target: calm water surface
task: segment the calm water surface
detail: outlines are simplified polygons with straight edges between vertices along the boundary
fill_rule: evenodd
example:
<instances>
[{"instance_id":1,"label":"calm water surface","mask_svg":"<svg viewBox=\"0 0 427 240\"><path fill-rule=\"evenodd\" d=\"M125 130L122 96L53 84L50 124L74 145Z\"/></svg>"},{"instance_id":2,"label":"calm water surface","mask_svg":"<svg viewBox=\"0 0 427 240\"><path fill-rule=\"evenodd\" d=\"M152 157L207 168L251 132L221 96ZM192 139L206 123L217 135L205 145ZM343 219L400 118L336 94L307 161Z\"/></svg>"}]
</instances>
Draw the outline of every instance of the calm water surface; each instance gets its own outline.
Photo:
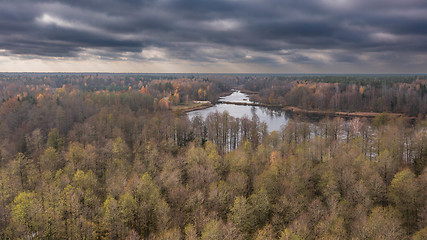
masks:
<instances>
[{"instance_id":1,"label":"calm water surface","mask_svg":"<svg viewBox=\"0 0 427 240\"><path fill-rule=\"evenodd\" d=\"M253 102L249 100L249 96L248 95L237 90L238 91L235 91L231 94L227 96L221 97L220 97L218 101L221 102L227 102L244 103L251 103Z\"/></svg>"},{"instance_id":2,"label":"calm water surface","mask_svg":"<svg viewBox=\"0 0 427 240\"><path fill-rule=\"evenodd\" d=\"M219 103L211 107L205 109L193 111L188 113L189 118L191 119L196 116L200 116L204 119L211 113L213 113L217 111L221 113L226 111L232 116L236 118L241 118L245 116L251 119L254 115L258 116L259 120L266 123L268 128L268 132L275 131L279 131L281 127L286 125L289 118L284 111L279 110L275 110L264 107L256 106L247 106L241 105L227 104L221 103L221 101L241 103L251 103L248 95L239 91L234 91L231 95L219 98Z\"/></svg>"}]
</instances>

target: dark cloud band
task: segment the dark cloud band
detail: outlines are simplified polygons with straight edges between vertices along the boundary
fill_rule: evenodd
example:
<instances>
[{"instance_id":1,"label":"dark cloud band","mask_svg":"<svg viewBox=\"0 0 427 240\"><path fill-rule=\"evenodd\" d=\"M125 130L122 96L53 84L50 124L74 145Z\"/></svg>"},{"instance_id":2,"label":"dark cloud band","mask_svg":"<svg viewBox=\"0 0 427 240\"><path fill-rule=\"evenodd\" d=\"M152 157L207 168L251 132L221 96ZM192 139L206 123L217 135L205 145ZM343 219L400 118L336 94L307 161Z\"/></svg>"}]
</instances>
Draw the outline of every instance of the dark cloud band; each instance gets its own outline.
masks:
<instances>
[{"instance_id":1,"label":"dark cloud band","mask_svg":"<svg viewBox=\"0 0 427 240\"><path fill-rule=\"evenodd\" d=\"M0 1L0 49L6 50L10 54L23 57L33 56L78 58L82 52L92 49L91 54L97 54L105 59L121 58L126 53L127 59L161 61L165 58L172 58L198 62L226 61L240 63L255 63L275 66L284 63L309 64L323 64L327 62L341 62L361 64L365 61L381 61L392 66L398 64L396 55L409 59L412 54L422 57L427 54L427 1L415 0L400 1L396 0L360 1L340 0L305 0L301 1L279 0L256 1L252 0L222 0L218 1L206 0L121 0L54 1L18 0L16 1ZM162 52L152 57L153 51Z\"/></svg>"}]
</instances>

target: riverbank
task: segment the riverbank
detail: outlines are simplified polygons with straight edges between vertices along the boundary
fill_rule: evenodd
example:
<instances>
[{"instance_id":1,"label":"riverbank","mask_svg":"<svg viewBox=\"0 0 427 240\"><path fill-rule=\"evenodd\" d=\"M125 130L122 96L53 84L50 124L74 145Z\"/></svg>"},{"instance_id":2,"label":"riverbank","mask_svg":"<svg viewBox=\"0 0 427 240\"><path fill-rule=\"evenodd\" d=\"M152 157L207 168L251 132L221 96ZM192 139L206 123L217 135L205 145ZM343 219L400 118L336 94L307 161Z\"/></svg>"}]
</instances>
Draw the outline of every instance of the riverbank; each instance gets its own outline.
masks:
<instances>
[{"instance_id":1,"label":"riverbank","mask_svg":"<svg viewBox=\"0 0 427 240\"><path fill-rule=\"evenodd\" d=\"M280 108L283 106L281 105L275 105L267 104L252 102L236 102L222 101L218 101L218 103L229 104L239 105L248 106L256 106L272 108Z\"/></svg>"},{"instance_id":2,"label":"riverbank","mask_svg":"<svg viewBox=\"0 0 427 240\"><path fill-rule=\"evenodd\" d=\"M284 107L283 110L299 114L311 115L324 116L334 117L353 118L367 118L372 119L383 113L373 112L351 112L353 113L345 112L333 112L329 111L313 110L307 110L295 107ZM407 117L411 119L416 118L412 117L409 117L403 114L395 113L386 113L388 116L393 117Z\"/></svg>"},{"instance_id":3,"label":"riverbank","mask_svg":"<svg viewBox=\"0 0 427 240\"><path fill-rule=\"evenodd\" d=\"M242 93L244 93L250 95L254 94L258 94L258 92L247 90L240 88L235 89L239 91Z\"/></svg>"},{"instance_id":4,"label":"riverbank","mask_svg":"<svg viewBox=\"0 0 427 240\"><path fill-rule=\"evenodd\" d=\"M218 98L225 97L232 94L234 91L226 91L228 92L224 92L220 94L219 94Z\"/></svg>"},{"instance_id":5,"label":"riverbank","mask_svg":"<svg viewBox=\"0 0 427 240\"><path fill-rule=\"evenodd\" d=\"M187 105L180 105L172 107L172 110L175 111L181 111L185 113L192 112L190 111L195 111L205 109L213 106L213 104L209 102L205 102L207 103L194 103Z\"/></svg>"}]
</instances>

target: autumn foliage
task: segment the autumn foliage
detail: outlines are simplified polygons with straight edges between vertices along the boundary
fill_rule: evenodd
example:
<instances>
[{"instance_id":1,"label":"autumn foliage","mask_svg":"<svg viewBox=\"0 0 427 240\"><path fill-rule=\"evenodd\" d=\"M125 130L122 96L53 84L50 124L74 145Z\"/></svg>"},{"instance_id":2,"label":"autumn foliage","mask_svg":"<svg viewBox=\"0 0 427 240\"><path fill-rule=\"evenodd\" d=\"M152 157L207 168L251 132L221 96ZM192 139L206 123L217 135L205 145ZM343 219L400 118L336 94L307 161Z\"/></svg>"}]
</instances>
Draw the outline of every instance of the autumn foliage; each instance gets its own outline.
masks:
<instances>
[{"instance_id":1,"label":"autumn foliage","mask_svg":"<svg viewBox=\"0 0 427 240\"><path fill-rule=\"evenodd\" d=\"M255 117L234 118L227 113L213 113L205 119L198 117L189 120L185 114L177 114L171 111L171 106L179 106L187 94L191 100L208 99L219 94L225 82L242 83L254 80L227 76L215 81L205 79L153 79L134 76L72 76L59 77L47 76L30 80L13 78L2 80L2 95L4 99L0 107L0 239L291 239L425 239L427 235L427 123L421 117L414 122L405 117L397 118L381 115L372 120L356 118L345 120L340 118L305 121L295 118L279 131L268 132L265 125ZM291 91L315 92L324 84L307 82ZM353 89L360 95L370 91L367 85L362 92L358 86ZM281 95L275 92L268 101L276 102Z\"/></svg>"}]
</instances>

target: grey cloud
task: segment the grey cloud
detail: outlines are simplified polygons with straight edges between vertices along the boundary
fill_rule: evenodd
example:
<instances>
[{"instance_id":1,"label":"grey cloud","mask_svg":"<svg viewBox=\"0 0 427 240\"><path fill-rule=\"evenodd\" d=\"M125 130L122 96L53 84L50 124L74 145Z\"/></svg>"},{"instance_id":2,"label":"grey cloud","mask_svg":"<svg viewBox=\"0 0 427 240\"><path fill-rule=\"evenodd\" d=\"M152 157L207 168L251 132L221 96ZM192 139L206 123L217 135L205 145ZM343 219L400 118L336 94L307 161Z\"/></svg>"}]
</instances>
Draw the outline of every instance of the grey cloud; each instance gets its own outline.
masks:
<instances>
[{"instance_id":1,"label":"grey cloud","mask_svg":"<svg viewBox=\"0 0 427 240\"><path fill-rule=\"evenodd\" d=\"M292 54L284 56L285 60L298 64L310 64L319 65L323 62L299 51L316 50L329 55L331 61L353 63L360 63L362 54L369 54L385 64L394 65L400 59L383 57L393 55L427 54L427 17L423 16L423 12L427 12L427 2L419 0L406 0L351 1L313 0L296 1L286 0L248 1L226 0L145 0L96 0L78 1L72 0L56 1L19 0L15 1L0 1L0 49L6 49L10 54L38 56L66 57L75 58L88 49L93 49L89 52L109 61L125 55L137 61L163 60L159 58L147 59L139 54L145 49L160 48L168 55L164 57L206 63L221 61L270 65L280 65L276 57L283 56L282 49L291 50ZM250 57L246 56L245 51L250 51L257 54Z\"/></svg>"}]
</instances>

